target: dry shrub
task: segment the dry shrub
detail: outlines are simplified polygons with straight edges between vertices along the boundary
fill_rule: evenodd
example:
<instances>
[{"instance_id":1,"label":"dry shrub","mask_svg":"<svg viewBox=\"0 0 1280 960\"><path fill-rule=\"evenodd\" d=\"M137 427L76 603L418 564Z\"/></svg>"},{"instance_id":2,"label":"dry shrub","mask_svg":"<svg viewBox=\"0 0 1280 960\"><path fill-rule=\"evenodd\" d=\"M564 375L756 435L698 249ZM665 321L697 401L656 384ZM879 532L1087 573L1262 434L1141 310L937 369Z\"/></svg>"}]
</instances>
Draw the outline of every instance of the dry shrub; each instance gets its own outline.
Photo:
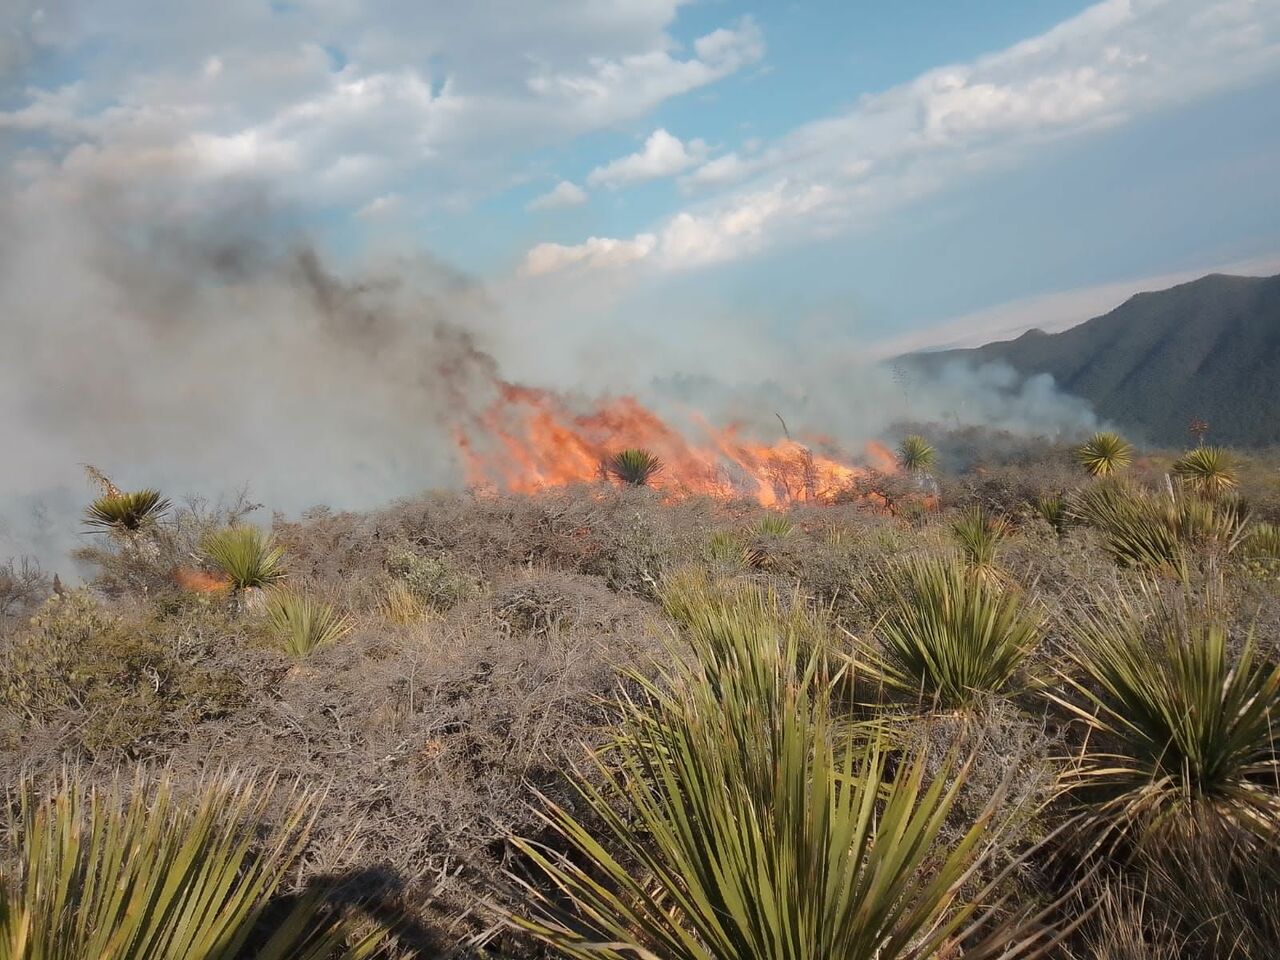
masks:
<instances>
[{"instance_id":1,"label":"dry shrub","mask_svg":"<svg viewBox=\"0 0 1280 960\"><path fill-rule=\"evenodd\" d=\"M244 702L246 691L226 650L226 639L208 620L217 621L218 615L210 609L186 618L165 617L146 611L132 611L129 615L115 614L83 590L50 598L26 627L0 639L0 670L6 695L0 710L0 727L6 732L7 749L48 738L60 753L141 756L163 751L165 743L184 737L194 725L222 716Z\"/></svg>"},{"instance_id":2,"label":"dry shrub","mask_svg":"<svg viewBox=\"0 0 1280 960\"><path fill-rule=\"evenodd\" d=\"M12 622L26 618L49 595L53 585L52 580L43 570L38 562L30 558L25 557L0 564L0 630Z\"/></svg>"}]
</instances>

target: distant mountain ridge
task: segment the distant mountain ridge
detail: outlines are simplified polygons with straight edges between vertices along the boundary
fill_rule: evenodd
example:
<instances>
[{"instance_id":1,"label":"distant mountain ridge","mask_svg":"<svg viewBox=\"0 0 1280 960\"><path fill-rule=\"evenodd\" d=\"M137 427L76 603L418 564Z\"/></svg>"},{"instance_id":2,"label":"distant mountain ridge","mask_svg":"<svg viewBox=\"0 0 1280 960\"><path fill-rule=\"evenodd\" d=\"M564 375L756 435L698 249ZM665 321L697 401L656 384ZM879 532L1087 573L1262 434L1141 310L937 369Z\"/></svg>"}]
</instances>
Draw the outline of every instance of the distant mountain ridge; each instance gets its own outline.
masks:
<instances>
[{"instance_id":1,"label":"distant mountain ridge","mask_svg":"<svg viewBox=\"0 0 1280 960\"><path fill-rule=\"evenodd\" d=\"M975 365L1003 361L1024 375L1050 373L1062 390L1090 401L1098 415L1146 442L1174 446L1188 443L1188 423L1195 417L1209 422L1208 442L1251 447L1280 444L1280 276L1250 277L1213 274L1163 290L1137 294L1110 312L1054 335L1034 329L1015 339L968 349L956 349L910 355L910 362L927 370L958 359Z\"/></svg>"}]
</instances>

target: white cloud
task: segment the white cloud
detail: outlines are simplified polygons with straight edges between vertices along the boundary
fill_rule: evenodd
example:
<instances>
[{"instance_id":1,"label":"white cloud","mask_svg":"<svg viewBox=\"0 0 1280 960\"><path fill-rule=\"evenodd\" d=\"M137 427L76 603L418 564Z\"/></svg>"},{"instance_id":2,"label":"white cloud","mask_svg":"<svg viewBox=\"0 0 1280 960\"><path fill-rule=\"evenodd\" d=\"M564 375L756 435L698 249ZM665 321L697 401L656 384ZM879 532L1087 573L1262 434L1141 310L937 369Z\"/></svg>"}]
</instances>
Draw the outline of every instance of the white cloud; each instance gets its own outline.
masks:
<instances>
[{"instance_id":1,"label":"white cloud","mask_svg":"<svg viewBox=\"0 0 1280 960\"><path fill-rule=\"evenodd\" d=\"M973 61L933 69L900 86L863 97L848 111L801 125L760 150L725 154L698 167L680 179L685 188L706 188L712 196L697 207L674 214L652 230L661 238L656 261L669 268L716 262L754 252L782 238L867 228L894 210L986 167L1015 164L1027 151L1049 141L1082 134L1280 72L1280 3L1251 0L1104 0L1042 34ZM725 41L705 37L703 54Z\"/></svg>"},{"instance_id":2,"label":"white cloud","mask_svg":"<svg viewBox=\"0 0 1280 960\"><path fill-rule=\"evenodd\" d=\"M591 237L578 245L563 245L555 243L543 243L536 246L527 253L521 266L521 273L526 276L537 276L556 272L575 266L594 268L607 268L620 266L646 258L653 252L657 238L651 234L641 234L630 240L596 237Z\"/></svg>"},{"instance_id":3,"label":"white cloud","mask_svg":"<svg viewBox=\"0 0 1280 960\"><path fill-rule=\"evenodd\" d=\"M731 152L705 163L682 180L684 184L696 186L719 186L738 181L745 175L746 166L736 152Z\"/></svg>"},{"instance_id":4,"label":"white cloud","mask_svg":"<svg viewBox=\"0 0 1280 960\"><path fill-rule=\"evenodd\" d=\"M587 202L588 198L587 192L571 181L562 180L551 190L537 197L528 204L526 209L530 211L540 211L581 205Z\"/></svg>"},{"instance_id":5,"label":"white cloud","mask_svg":"<svg viewBox=\"0 0 1280 960\"><path fill-rule=\"evenodd\" d=\"M732 28L721 28L695 41L695 57L683 60L672 56L668 45L619 58L589 57L587 70L561 71L544 71L529 78L527 87L543 100L554 105L560 119L587 128L602 127L628 116L641 116L662 101L717 81L762 58L764 54L763 34L752 18L744 17Z\"/></svg>"},{"instance_id":6,"label":"white cloud","mask_svg":"<svg viewBox=\"0 0 1280 960\"><path fill-rule=\"evenodd\" d=\"M805 215L819 209L828 201L829 191L821 185L810 185L796 189L782 182L772 188L740 197L733 203L715 211L698 214L682 212L668 220L659 234L642 233L629 240L612 238L592 237L579 245L541 244L528 251L520 272L525 276L547 275L573 267L614 268L643 261L653 262L664 269L679 270L730 260L757 249L764 239L765 228L776 220Z\"/></svg>"},{"instance_id":7,"label":"white cloud","mask_svg":"<svg viewBox=\"0 0 1280 960\"><path fill-rule=\"evenodd\" d=\"M646 139L643 150L614 160L591 171L586 181L591 185L615 188L624 185L678 174L697 164L707 151L706 144L700 140L684 142L664 129L658 128Z\"/></svg>"},{"instance_id":8,"label":"white cloud","mask_svg":"<svg viewBox=\"0 0 1280 960\"><path fill-rule=\"evenodd\" d=\"M254 176L300 203L362 206L370 196L413 195L415 210L431 211L457 199L491 193L516 179L528 154L596 129L634 121L668 99L721 80L764 55L761 31L749 17L707 34L684 48L668 33L684 0L632 0L585 5L579 0L556 0L515 8L503 0L476 0L463 9L403 0L301 4L284 12L264 3L181 7L160 18L145 15L128 0L102 0L69 16L52 16L38 30L25 26L30 14L0 15L0 83L10 66L47 61L50 75L77 74L74 86L0 90L9 111L0 109L0 131L17 130L29 142L51 134L37 149L53 161L41 168L49 176L67 176L58 163L71 156L110 165L121 178L135 156L152 176L165 165L171 178L198 175ZM183 164L194 155L204 164L186 172Z\"/></svg>"}]
</instances>

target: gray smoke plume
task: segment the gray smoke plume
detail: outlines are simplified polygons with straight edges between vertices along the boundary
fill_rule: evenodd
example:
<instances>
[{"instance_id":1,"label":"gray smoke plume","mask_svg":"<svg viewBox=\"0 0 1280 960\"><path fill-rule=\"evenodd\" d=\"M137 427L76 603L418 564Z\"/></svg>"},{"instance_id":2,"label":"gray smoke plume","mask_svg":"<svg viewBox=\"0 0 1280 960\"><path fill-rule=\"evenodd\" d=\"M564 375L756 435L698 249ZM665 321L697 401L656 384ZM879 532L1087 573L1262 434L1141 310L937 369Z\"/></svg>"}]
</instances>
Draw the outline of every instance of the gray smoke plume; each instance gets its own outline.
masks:
<instances>
[{"instance_id":1,"label":"gray smoke plume","mask_svg":"<svg viewBox=\"0 0 1280 960\"><path fill-rule=\"evenodd\" d=\"M91 493L78 465L93 462L124 487L158 486L173 497L226 495L247 484L254 498L288 514L322 502L340 508L368 508L427 488L462 486L456 439L460 432L481 446L477 418L494 400L503 382L498 357L514 355L536 370L539 357L557 358L557 382L536 384L561 390L569 407L590 407L594 398L573 392L593 379L565 372L564 357L590 357L596 383L604 370L619 391L631 389L683 424L691 407L716 423L738 422L764 440L781 437L780 414L796 432L823 433L856 450L901 418L993 425L1040 434L1083 429L1093 421L1087 407L1062 396L1044 379L1021 380L1009 370L950 368L929 382L904 383L862 355L858 344L750 342L740 330L702 325L697 340L655 340L642 364L618 349L623 335L608 323L521 334L515 307L500 308L482 286L430 256L399 257L336 271L310 246L297 215L251 182L203 184L163 168L149 181L135 167L116 172L101 158L81 172L72 151L59 170L0 181L0 444L7 465L0 478L0 557L29 552L62 568L80 534L79 513ZM751 352L777 376L771 383L727 377L725 358ZM617 353L616 372L600 360Z\"/></svg>"}]
</instances>

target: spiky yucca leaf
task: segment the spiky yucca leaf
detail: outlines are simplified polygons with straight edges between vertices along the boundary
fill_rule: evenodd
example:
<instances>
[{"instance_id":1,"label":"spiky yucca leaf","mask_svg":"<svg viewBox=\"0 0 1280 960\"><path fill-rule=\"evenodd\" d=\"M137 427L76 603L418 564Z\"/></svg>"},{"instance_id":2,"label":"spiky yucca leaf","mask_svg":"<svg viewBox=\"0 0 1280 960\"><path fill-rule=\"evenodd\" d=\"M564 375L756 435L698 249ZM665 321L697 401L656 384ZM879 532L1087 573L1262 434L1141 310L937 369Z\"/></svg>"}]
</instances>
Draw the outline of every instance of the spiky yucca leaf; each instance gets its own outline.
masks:
<instances>
[{"instance_id":1,"label":"spiky yucca leaf","mask_svg":"<svg viewBox=\"0 0 1280 960\"><path fill-rule=\"evenodd\" d=\"M1195 447L1173 463L1172 472L1182 482L1202 496L1214 497L1232 490L1238 483L1233 458L1223 447Z\"/></svg>"},{"instance_id":2,"label":"spiky yucca leaf","mask_svg":"<svg viewBox=\"0 0 1280 960\"><path fill-rule=\"evenodd\" d=\"M236 525L211 532L202 541L202 552L227 578L235 589L240 590L270 586L284 577L283 557L284 551L274 543L274 539L254 526Z\"/></svg>"},{"instance_id":3,"label":"spiky yucca leaf","mask_svg":"<svg viewBox=\"0 0 1280 960\"><path fill-rule=\"evenodd\" d=\"M105 494L97 498L86 510L85 519L90 526L122 532L135 532L156 522L166 513L171 504L157 489L146 489L138 491Z\"/></svg>"},{"instance_id":4,"label":"spiky yucca leaf","mask_svg":"<svg viewBox=\"0 0 1280 960\"><path fill-rule=\"evenodd\" d=\"M754 532L759 536L777 539L784 539L792 537L797 531L794 522L784 514L776 513L766 513L756 524Z\"/></svg>"},{"instance_id":5,"label":"spiky yucca leaf","mask_svg":"<svg viewBox=\"0 0 1280 960\"><path fill-rule=\"evenodd\" d=\"M258 960L356 960L374 955L382 937L375 934L354 941L346 922L324 911L317 895L304 895L290 912L263 928L264 912L296 867L312 826L317 796L294 789L286 798L280 827L268 841L258 842L258 830L276 786L274 779L257 786L241 778L222 776L207 781L192 799L179 799L168 776L144 781L140 775L129 790L119 782L101 792L85 784L76 774L66 774L51 795L27 778L13 786L10 797L17 816L9 830L16 873L0 877L0 960L237 960L252 934L266 939L252 954Z\"/></svg>"},{"instance_id":6,"label":"spiky yucca leaf","mask_svg":"<svg viewBox=\"0 0 1280 960\"><path fill-rule=\"evenodd\" d=\"M1069 507L1072 516L1097 528L1103 533L1108 550L1119 565L1140 567L1186 578L1195 555L1210 558L1226 557L1242 542L1249 518L1240 502L1228 497L1209 500L1184 492L1169 495L1151 493L1127 483L1110 481L1079 490Z\"/></svg>"},{"instance_id":7,"label":"spiky yucca leaf","mask_svg":"<svg viewBox=\"0 0 1280 960\"><path fill-rule=\"evenodd\" d=\"M936 463L936 451L921 435L912 434L905 437L898 446L897 457L899 465L902 469L912 472L925 472L931 469Z\"/></svg>"},{"instance_id":8,"label":"spiky yucca leaf","mask_svg":"<svg viewBox=\"0 0 1280 960\"><path fill-rule=\"evenodd\" d=\"M1032 504L1035 513L1053 527L1058 533L1062 533L1066 526L1069 518L1068 503L1066 497L1060 493L1048 493L1035 498Z\"/></svg>"},{"instance_id":9,"label":"spiky yucca leaf","mask_svg":"<svg viewBox=\"0 0 1280 960\"><path fill-rule=\"evenodd\" d=\"M999 546L1008 535L1008 524L1001 518L990 514L980 504L966 509L951 525L952 535L971 570L980 576L989 577L996 575L996 562Z\"/></svg>"},{"instance_id":10,"label":"spiky yucca leaf","mask_svg":"<svg viewBox=\"0 0 1280 960\"><path fill-rule=\"evenodd\" d=\"M1001 693L1010 687L1027 655L1041 639L1042 616L1026 608L1017 592L1004 589L987 579L973 576L967 566L952 558L912 558L885 573L893 605L878 627L879 650L868 653L870 671L900 691L949 709L968 706L981 696Z\"/></svg>"},{"instance_id":11,"label":"spiky yucca leaf","mask_svg":"<svg viewBox=\"0 0 1280 960\"><path fill-rule=\"evenodd\" d=\"M766 606L715 610L714 680L699 663L670 672L659 685L636 678L643 695L625 705L628 720L623 735L591 774L574 777L584 817L544 798L546 826L573 855L564 859L542 844L520 839L515 843L551 885L525 884L532 906L514 921L567 957L637 960L811 960L818 957L867 960L932 957L982 928L983 942L967 944L966 957L1023 957L1049 947L1052 931L1027 932L1016 920L995 918L1001 904L994 885L961 895L988 868L1005 829L996 812L1002 791L950 848L939 848L939 836L968 772L951 757L930 777L923 752L889 763L889 751L875 735L834 737L826 699L792 646L781 643Z\"/></svg>"},{"instance_id":12,"label":"spiky yucca leaf","mask_svg":"<svg viewBox=\"0 0 1280 960\"><path fill-rule=\"evenodd\" d=\"M1078 770L1068 781L1104 837L1131 835L1140 840L1166 840L1224 835L1232 842L1274 843L1280 823L1280 667L1265 661L1250 635L1233 654L1225 623L1208 604L1190 599L1167 600L1153 587L1144 587L1141 597L1155 612L1146 614L1127 593L1111 596L1075 617L1074 642L1065 652L1072 669L1061 671L1061 678L1072 699L1050 692L1050 698L1076 715L1094 732Z\"/></svg>"},{"instance_id":13,"label":"spiky yucca leaf","mask_svg":"<svg viewBox=\"0 0 1280 960\"><path fill-rule=\"evenodd\" d=\"M1116 433L1107 431L1094 433L1076 452L1077 459L1091 475L1099 477L1109 476L1129 465L1132 459L1132 446Z\"/></svg>"},{"instance_id":14,"label":"spiky yucca leaf","mask_svg":"<svg viewBox=\"0 0 1280 960\"><path fill-rule=\"evenodd\" d=\"M664 465L661 459L647 450L633 448L620 451L606 461L606 468L609 474L623 484L631 486L646 486L663 470Z\"/></svg>"},{"instance_id":15,"label":"spiky yucca leaf","mask_svg":"<svg viewBox=\"0 0 1280 960\"><path fill-rule=\"evenodd\" d=\"M1280 567L1280 525L1265 522L1257 524L1250 529L1243 539L1241 552L1247 559L1257 562L1267 568Z\"/></svg>"},{"instance_id":16,"label":"spiky yucca leaf","mask_svg":"<svg viewBox=\"0 0 1280 960\"><path fill-rule=\"evenodd\" d=\"M266 598L265 614L275 640L286 653L300 660L318 649L338 641L350 631L351 625L347 618L337 613L331 605L301 591L287 587L271 589Z\"/></svg>"}]
</instances>

